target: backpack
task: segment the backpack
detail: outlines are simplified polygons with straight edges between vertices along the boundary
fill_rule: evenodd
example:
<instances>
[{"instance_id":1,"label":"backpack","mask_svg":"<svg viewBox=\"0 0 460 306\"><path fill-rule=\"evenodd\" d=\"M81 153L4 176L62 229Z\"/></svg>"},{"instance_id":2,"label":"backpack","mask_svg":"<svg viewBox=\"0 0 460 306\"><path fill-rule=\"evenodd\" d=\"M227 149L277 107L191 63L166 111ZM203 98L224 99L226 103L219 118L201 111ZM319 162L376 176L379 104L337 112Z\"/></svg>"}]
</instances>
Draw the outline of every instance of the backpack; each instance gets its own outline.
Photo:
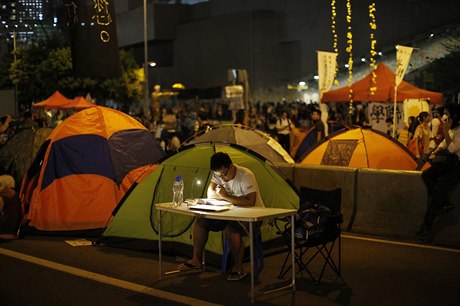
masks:
<instances>
[{"instance_id":1,"label":"backpack","mask_svg":"<svg viewBox=\"0 0 460 306\"><path fill-rule=\"evenodd\" d=\"M332 214L331 210L323 204L306 202L307 203L302 204L297 213L295 217L295 227L294 236L301 240L308 240L318 238L324 230L326 225Z\"/></svg>"}]
</instances>

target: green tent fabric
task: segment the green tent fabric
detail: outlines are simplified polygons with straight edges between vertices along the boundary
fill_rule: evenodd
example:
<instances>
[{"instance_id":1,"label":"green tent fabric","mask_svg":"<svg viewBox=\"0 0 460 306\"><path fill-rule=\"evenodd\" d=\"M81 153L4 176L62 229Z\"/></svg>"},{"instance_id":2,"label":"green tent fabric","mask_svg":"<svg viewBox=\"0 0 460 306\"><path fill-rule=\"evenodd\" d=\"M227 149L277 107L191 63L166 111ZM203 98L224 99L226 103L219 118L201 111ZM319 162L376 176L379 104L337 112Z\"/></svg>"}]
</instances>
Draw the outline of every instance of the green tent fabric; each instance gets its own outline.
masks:
<instances>
[{"instance_id":1,"label":"green tent fabric","mask_svg":"<svg viewBox=\"0 0 460 306\"><path fill-rule=\"evenodd\" d=\"M299 199L297 194L290 183L284 179L274 166L256 153L248 149L235 144L213 143L201 143L188 146L166 159L152 172L132 188L114 211L112 220L99 239L99 243L123 247L130 247L148 249L157 249L157 240L158 216L153 204L172 201L172 185L176 176L181 175L184 180L184 198L196 197L205 197L212 173L209 168L209 162L212 155L216 152L224 152L230 155L234 163L251 169L254 173L258 182L262 198L266 207L298 208ZM191 232L192 232L193 217L167 213L163 217L163 240L191 246L192 242ZM222 254L223 246L222 233L210 233L206 249L218 255ZM263 241L269 241L278 237L275 228L264 222L262 229ZM201 181L200 186L197 180Z\"/></svg>"},{"instance_id":2,"label":"green tent fabric","mask_svg":"<svg viewBox=\"0 0 460 306\"><path fill-rule=\"evenodd\" d=\"M53 129L49 128L27 128L14 135L0 150L0 162L6 169L7 173L14 177L18 190L21 184L24 175L31 165L34 158L39 148L46 139Z\"/></svg>"}]
</instances>

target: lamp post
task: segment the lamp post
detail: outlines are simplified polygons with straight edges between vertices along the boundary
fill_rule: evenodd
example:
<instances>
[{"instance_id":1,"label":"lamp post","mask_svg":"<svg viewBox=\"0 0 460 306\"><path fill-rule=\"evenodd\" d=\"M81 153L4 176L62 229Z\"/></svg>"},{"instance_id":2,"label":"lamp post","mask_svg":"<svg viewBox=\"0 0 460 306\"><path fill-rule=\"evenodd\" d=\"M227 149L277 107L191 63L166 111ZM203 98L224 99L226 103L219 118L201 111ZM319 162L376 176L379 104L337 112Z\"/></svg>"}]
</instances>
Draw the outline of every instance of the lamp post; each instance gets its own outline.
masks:
<instances>
[{"instance_id":1,"label":"lamp post","mask_svg":"<svg viewBox=\"0 0 460 306\"><path fill-rule=\"evenodd\" d=\"M149 83L148 78L148 45L147 24L147 0L143 0L143 17L144 39L144 91L144 107L143 111L147 114L149 114L148 117L152 117L150 115L149 103L148 90ZM150 120L151 122L151 118L147 118Z\"/></svg>"}]
</instances>

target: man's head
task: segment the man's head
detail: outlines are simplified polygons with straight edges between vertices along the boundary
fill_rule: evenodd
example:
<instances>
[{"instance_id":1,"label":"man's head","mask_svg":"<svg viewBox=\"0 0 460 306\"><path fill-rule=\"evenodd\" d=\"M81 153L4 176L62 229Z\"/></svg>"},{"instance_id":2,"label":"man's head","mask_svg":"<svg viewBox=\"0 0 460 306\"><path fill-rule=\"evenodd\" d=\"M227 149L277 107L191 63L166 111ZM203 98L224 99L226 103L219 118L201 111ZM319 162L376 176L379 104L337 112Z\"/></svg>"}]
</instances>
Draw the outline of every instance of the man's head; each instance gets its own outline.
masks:
<instances>
[{"instance_id":1,"label":"man's head","mask_svg":"<svg viewBox=\"0 0 460 306\"><path fill-rule=\"evenodd\" d=\"M444 107L440 106L442 107L439 107L434 110L433 109L432 116L433 118L437 118L439 119L443 116L444 112Z\"/></svg>"},{"instance_id":2,"label":"man's head","mask_svg":"<svg viewBox=\"0 0 460 306\"><path fill-rule=\"evenodd\" d=\"M316 121L319 120L320 120L321 116L321 111L316 109L312 111L312 119Z\"/></svg>"},{"instance_id":3,"label":"man's head","mask_svg":"<svg viewBox=\"0 0 460 306\"><path fill-rule=\"evenodd\" d=\"M211 157L210 166L211 170L213 171L215 176L222 178L224 178L228 176L229 175L229 171L232 165L232 161L229 155L225 153L221 152L217 152Z\"/></svg>"},{"instance_id":4,"label":"man's head","mask_svg":"<svg viewBox=\"0 0 460 306\"><path fill-rule=\"evenodd\" d=\"M452 120L452 122L451 129L455 128L460 125L460 105L456 104L450 104L448 105L447 105L444 111L444 114L448 116L448 118Z\"/></svg>"}]
</instances>

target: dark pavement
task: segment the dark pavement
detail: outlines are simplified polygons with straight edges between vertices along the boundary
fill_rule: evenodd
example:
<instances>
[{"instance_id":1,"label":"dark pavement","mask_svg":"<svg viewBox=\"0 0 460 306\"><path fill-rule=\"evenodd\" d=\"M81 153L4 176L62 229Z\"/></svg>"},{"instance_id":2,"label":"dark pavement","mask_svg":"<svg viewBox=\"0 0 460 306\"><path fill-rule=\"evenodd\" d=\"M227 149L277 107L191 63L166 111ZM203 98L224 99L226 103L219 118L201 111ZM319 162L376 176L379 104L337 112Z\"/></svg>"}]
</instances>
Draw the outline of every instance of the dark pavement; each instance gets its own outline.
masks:
<instances>
[{"instance_id":1,"label":"dark pavement","mask_svg":"<svg viewBox=\"0 0 460 306\"><path fill-rule=\"evenodd\" d=\"M214 267L208 266L207 272L193 272L173 274L158 282L158 254L106 247L85 246L73 247L63 241L79 237L28 236L24 239L0 243L0 306L20 305L48 306L61 305L216 305L250 305L250 276L238 282L230 282ZM429 245L400 243L344 234L342 241L342 278L338 278L328 269L320 285L315 285L306 273L297 276L295 293L285 290L263 295L263 291L285 284L289 279L279 281L276 277L284 258L283 254L267 257L260 282L256 287L256 305L444 305L460 305L460 250L441 248ZM164 256L163 271L173 270L177 265L174 256ZM314 268L319 267L318 263L314 263Z\"/></svg>"}]
</instances>

